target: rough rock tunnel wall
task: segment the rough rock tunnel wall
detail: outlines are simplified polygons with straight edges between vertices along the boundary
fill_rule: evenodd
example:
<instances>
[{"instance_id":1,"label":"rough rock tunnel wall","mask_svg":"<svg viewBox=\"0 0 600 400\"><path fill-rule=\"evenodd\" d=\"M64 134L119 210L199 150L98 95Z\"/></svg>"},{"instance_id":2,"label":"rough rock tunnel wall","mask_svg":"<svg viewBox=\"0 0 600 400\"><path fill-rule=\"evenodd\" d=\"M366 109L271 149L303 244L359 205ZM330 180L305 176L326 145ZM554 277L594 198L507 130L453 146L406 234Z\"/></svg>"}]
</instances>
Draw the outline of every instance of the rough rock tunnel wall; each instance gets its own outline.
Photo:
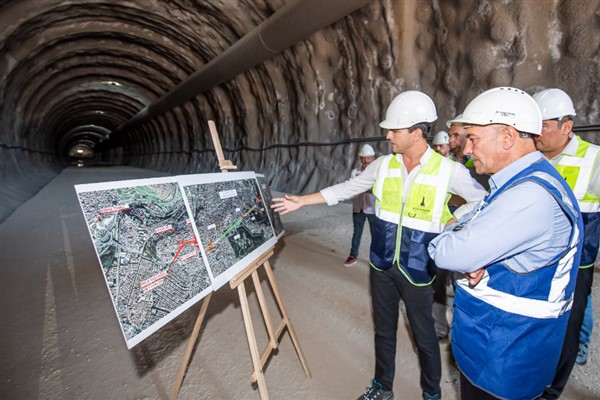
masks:
<instances>
[{"instance_id":1,"label":"rough rock tunnel wall","mask_svg":"<svg viewBox=\"0 0 600 400\"><path fill-rule=\"evenodd\" d=\"M241 169L264 172L275 189L294 193L307 192L344 180L355 163L360 143L348 141L354 138L373 138L371 142L381 154L389 151L387 143L376 139L385 133L377 126L390 100L401 91L417 88L429 94L437 104L439 118L433 130L445 129L444 122L456 114L478 93L493 86L508 85L521 88L532 94L543 87L560 87L572 96L578 113L575 125L599 124L600 118L600 6L599 0L511 1L433 0L372 2L255 67L122 135L105 142L106 136L194 72L207 64L288 2L279 0L180 0L108 1L11 0L0 2L0 139L2 220L77 157L77 148L97 163L122 164L176 174L218 171L207 122L214 119L227 157ZM582 134L587 139L600 144L600 133Z\"/></svg>"}]
</instances>

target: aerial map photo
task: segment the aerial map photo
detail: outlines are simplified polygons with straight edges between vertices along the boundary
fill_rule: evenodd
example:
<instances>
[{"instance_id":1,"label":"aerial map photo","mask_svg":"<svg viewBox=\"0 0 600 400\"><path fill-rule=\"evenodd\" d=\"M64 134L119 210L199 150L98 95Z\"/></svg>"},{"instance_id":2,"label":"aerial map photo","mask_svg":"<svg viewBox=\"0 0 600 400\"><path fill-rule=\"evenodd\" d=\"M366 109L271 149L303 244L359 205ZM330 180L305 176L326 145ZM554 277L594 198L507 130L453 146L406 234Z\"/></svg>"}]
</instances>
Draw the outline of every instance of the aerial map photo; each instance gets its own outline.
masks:
<instances>
[{"instance_id":1,"label":"aerial map photo","mask_svg":"<svg viewBox=\"0 0 600 400\"><path fill-rule=\"evenodd\" d=\"M209 274L205 266L179 186L172 178L158 178L83 185L76 185L76 189L80 202L128 348L133 347L202 298L212 290Z\"/></svg>"},{"instance_id":2,"label":"aerial map photo","mask_svg":"<svg viewBox=\"0 0 600 400\"><path fill-rule=\"evenodd\" d=\"M202 244L206 260L213 277L213 290L217 289L257 258L277 241L254 173L250 172L228 173L179 176L193 218L198 236Z\"/></svg>"},{"instance_id":3,"label":"aerial map photo","mask_svg":"<svg viewBox=\"0 0 600 400\"><path fill-rule=\"evenodd\" d=\"M274 229L276 236L279 238L285 233L283 224L280 217L279 213L274 211L271 207L272 201L272 194L265 176L257 173L256 176L259 183L263 199Z\"/></svg>"}]
</instances>

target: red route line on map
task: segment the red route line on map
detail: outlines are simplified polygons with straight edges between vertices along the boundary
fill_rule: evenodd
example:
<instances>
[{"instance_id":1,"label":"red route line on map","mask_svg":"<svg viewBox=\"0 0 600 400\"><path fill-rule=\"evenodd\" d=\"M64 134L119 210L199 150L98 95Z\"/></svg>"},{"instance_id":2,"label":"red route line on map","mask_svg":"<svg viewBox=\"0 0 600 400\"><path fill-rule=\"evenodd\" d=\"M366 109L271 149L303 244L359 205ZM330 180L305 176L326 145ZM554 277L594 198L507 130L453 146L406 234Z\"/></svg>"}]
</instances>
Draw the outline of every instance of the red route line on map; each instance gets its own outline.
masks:
<instances>
[{"instance_id":1,"label":"red route line on map","mask_svg":"<svg viewBox=\"0 0 600 400\"><path fill-rule=\"evenodd\" d=\"M165 234L165 233L169 232L173 232L177 238L177 242L181 242L181 238L177 231L173 227L169 227L171 228L158 232L155 229L154 234L159 235ZM193 231L192 234L193 236Z\"/></svg>"},{"instance_id":2,"label":"red route line on map","mask_svg":"<svg viewBox=\"0 0 600 400\"><path fill-rule=\"evenodd\" d=\"M179 247L167 271L167 277L169 273L170 274L173 265L180 253L183 248L184 247L189 244L194 244L194 248L195 246L197 250L198 248L197 241L195 238L185 242L182 242L181 238L179 234L175 229L176 228L171 227L171 228L162 232L155 232L155 234L161 234L166 233L171 231L176 235L179 246ZM186 225L190 224L189 219L187 223L186 221ZM190 230L190 232L193 237L193 231Z\"/></svg>"},{"instance_id":3,"label":"red route line on map","mask_svg":"<svg viewBox=\"0 0 600 400\"><path fill-rule=\"evenodd\" d=\"M116 208L105 211L100 211L100 213L96 220L95 220L94 224L96 224L99 222L100 218L107 214L110 214L123 211L128 211L132 209L129 207L124 207L122 208Z\"/></svg>"},{"instance_id":4,"label":"red route line on map","mask_svg":"<svg viewBox=\"0 0 600 400\"><path fill-rule=\"evenodd\" d=\"M171 263L167 272L170 273L173 265L178 257L182 249L189 244L194 244L195 249L198 249L198 247L196 239L194 237L194 239L184 242L180 242L180 245Z\"/></svg>"},{"instance_id":5,"label":"red route line on map","mask_svg":"<svg viewBox=\"0 0 600 400\"><path fill-rule=\"evenodd\" d=\"M183 248L192 243L197 250L198 248L197 240L195 238L184 242L181 241L181 238L177 231L172 227L162 232L153 232L158 235L172 231L176 235L179 245L178 249L169 267L165 272L155 275L154 279L150 278L146 283L141 285L141 289L145 292L150 285L154 287L158 285L158 281L164 281L170 274L172 270L174 264ZM101 211L94 224L98 223L98 222L104 215L124 211L128 211L132 209L129 207L115 207L105 211ZM190 222L186 223L190 225ZM193 230L191 233L193 234ZM156 285L153 284L157 283Z\"/></svg>"},{"instance_id":6,"label":"red route line on map","mask_svg":"<svg viewBox=\"0 0 600 400\"><path fill-rule=\"evenodd\" d=\"M172 273L172 268L180 253L183 248L192 243L197 250L198 248L197 240L195 238L184 242L179 242L179 247L167 271L155 275L154 279L151 278L143 284L141 286L142 291L148 291L144 290L150 286L154 287L158 285L153 285L159 281L163 281Z\"/></svg>"}]
</instances>

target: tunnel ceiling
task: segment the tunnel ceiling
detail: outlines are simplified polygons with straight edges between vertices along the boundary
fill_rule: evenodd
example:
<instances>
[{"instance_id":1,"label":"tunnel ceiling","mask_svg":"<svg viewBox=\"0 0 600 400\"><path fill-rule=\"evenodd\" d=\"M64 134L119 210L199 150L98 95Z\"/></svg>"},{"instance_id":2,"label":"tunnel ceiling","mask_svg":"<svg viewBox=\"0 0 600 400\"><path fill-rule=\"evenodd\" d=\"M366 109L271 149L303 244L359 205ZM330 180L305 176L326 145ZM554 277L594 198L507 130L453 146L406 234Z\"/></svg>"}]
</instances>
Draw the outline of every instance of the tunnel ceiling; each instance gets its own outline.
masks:
<instances>
[{"instance_id":1,"label":"tunnel ceiling","mask_svg":"<svg viewBox=\"0 0 600 400\"><path fill-rule=\"evenodd\" d=\"M596 0L562 1L372 0L286 49L218 84L191 96L190 100L123 132L122 127L191 76L203 69L284 7L300 2L277 0L8 0L0 1L0 145L3 205L11 209L63 168L70 155L79 148L99 162L115 163L175 173L212 172L218 170L206 121L214 119L227 157L241 169L265 172L274 188L281 190L310 191L345 178L355 160L360 139L368 138L380 153L388 151L378 124L390 100L402 90L419 89L430 95L437 105L439 118L433 129L444 129L446 120L459 113L473 96L493 86L511 85L532 93L545 87L560 87L572 95L578 112L578 124L598 124L600 112L600 3ZM343 0L304 1L327 9L344 4ZM239 59L253 56L253 49L240 46Z\"/></svg>"},{"instance_id":2,"label":"tunnel ceiling","mask_svg":"<svg viewBox=\"0 0 600 400\"><path fill-rule=\"evenodd\" d=\"M7 137L4 131L3 140L6 145L26 143L35 151L50 152L62 157L72 145L113 130L226 49L284 4L279 1L268 2L238 1L209 2L205 1L35 1L7 1L2 7L2 72L3 120L17 137Z\"/></svg>"}]
</instances>

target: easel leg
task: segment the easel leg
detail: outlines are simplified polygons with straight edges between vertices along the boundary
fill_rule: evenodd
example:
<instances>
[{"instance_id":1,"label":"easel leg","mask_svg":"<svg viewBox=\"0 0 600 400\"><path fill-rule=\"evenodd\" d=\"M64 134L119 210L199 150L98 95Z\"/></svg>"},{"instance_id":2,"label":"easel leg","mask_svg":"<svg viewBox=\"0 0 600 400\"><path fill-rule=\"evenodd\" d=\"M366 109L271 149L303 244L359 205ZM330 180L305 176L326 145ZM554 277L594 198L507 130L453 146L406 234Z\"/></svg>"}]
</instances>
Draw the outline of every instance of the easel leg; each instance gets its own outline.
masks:
<instances>
[{"instance_id":1,"label":"easel leg","mask_svg":"<svg viewBox=\"0 0 600 400\"><path fill-rule=\"evenodd\" d=\"M262 370L261 362L250 313L244 282L241 282L238 287L238 292L245 326L252 359L255 375L259 390L260 396L262 400L268 400L268 396L264 374Z\"/></svg>"},{"instance_id":2,"label":"easel leg","mask_svg":"<svg viewBox=\"0 0 600 400\"><path fill-rule=\"evenodd\" d=\"M252 277L261 310L263 316L270 340L270 347L273 349L277 348L277 339L274 332L273 333L272 322L268 310L266 302L260 281L257 271L256 270L252 273Z\"/></svg>"},{"instance_id":3,"label":"easel leg","mask_svg":"<svg viewBox=\"0 0 600 400\"><path fill-rule=\"evenodd\" d=\"M266 272L281 313L284 319L294 346L301 363L306 375L310 380L311 374L307 363L305 359L301 348L294 329L292 325L286 310L284 306L275 280L273 274L269 261L264 262L264 267Z\"/></svg>"},{"instance_id":4,"label":"easel leg","mask_svg":"<svg viewBox=\"0 0 600 400\"><path fill-rule=\"evenodd\" d=\"M196 321L193 329L192 334L188 342L187 348L178 373L175 384L172 390L170 400L176 400L181 386L184 379L191 355L194 347L205 315L208 307L208 305L212 296L212 291L204 298L202 306Z\"/></svg>"}]
</instances>

